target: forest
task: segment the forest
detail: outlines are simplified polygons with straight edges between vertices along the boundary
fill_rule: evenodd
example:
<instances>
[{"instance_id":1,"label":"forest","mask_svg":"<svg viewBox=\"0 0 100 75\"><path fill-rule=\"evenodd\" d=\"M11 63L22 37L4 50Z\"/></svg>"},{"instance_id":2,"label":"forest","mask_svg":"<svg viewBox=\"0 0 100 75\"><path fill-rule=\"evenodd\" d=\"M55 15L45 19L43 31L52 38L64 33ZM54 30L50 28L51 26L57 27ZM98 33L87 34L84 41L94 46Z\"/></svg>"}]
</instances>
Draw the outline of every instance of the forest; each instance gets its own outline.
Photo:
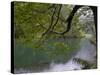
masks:
<instances>
[{"instance_id":1,"label":"forest","mask_svg":"<svg viewBox=\"0 0 100 75\"><path fill-rule=\"evenodd\" d=\"M14 63L15 73L35 72L54 71L74 70L87 69L92 69L97 68L97 48L96 50L97 44L97 36L96 38L97 32L96 33L97 27L97 18L96 20L97 14L96 15L97 8L94 6L73 5L63 4L59 4L43 3L23 2L13 2L14 4L14 16L13 14L14 20ZM62 69L60 70L59 70L55 67L58 67ZM63 64L64 65L59 67L59 64ZM73 65L75 66L77 67L73 67ZM72 64L70 63L75 62ZM67 66L70 65L70 67ZM69 68L72 67L74 68ZM78 63L78 67L77 65Z\"/></svg>"}]
</instances>

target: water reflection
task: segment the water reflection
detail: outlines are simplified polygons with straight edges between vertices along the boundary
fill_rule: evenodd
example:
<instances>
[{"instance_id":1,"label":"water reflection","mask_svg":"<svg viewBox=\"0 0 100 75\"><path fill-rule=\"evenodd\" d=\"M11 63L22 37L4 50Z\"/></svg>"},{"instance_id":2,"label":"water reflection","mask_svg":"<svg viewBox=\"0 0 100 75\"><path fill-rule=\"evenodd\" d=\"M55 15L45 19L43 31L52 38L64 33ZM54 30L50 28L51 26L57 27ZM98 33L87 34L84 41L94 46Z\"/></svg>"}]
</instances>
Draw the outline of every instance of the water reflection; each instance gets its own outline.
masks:
<instances>
[{"instance_id":1,"label":"water reflection","mask_svg":"<svg viewBox=\"0 0 100 75\"><path fill-rule=\"evenodd\" d=\"M42 63L38 64L37 63L33 65L31 65L31 68L26 67L24 68L17 68L19 69L15 68L14 72L15 70L15 73L24 73L39 72L47 72L51 71L49 72L56 71L61 71L74 70L78 70L82 69L83 66L80 64L73 61L73 58L80 58L85 60L91 63L95 63L96 59L95 60L96 51L96 47L92 44L91 44L89 40L90 36L89 34L89 37L84 37L86 38L79 39L77 40L77 38L67 38L66 41L63 39L55 39L55 41L53 40L53 42L59 41L61 42L65 42L66 44L70 44L70 46L71 46L75 45L79 47L75 49L79 49L74 51L70 54L69 53L70 59L67 59L65 62L61 61L63 62L60 61L55 63L55 61L58 59L53 60L49 60L49 62L45 62L41 64ZM79 44L79 45L75 43L77 42L74 41L78 41L80 43ZM65 57L61 57L61 59L63 58ZM51 43L52 41L52 40L50 41ZM67 56L66 54L65 58ZM65 60L64 58L63 60ZM79 41L78 40L81 40Z\"/></svg>"}]
</instances>

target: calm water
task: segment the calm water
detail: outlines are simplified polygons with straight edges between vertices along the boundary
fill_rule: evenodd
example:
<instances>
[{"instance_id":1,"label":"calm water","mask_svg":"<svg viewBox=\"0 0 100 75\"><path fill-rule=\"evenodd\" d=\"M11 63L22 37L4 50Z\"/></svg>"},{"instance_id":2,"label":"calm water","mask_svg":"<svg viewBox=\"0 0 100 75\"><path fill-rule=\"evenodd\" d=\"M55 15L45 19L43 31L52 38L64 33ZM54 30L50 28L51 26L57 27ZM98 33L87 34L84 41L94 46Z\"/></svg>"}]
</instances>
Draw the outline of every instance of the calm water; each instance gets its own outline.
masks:
<instances>
[{"instance_id":1,"label":"calm water","mask_svg":"<svg viewBox=\"0 0 100 75\"><path fill-rule=\"evenodd\" d=\"M92 44L90 43L89 38L89 37L87 38L78 39L76 38L66 38L65 40L63 39L55 39L55 41L53 39L53 42L57 42L57 41L67 43L65 44L70 44L68 45L72 47L76 50L72 50L71 53L69 50L69 54L58 56L54 58L56 59L51 59L47 57L47 55L42 53L42 50L41 53L35 55L32 51L31 48L22 47L24 48L21 47L23 46L16 46L18 47L16 52L15 50L15 56L16 58L15 63L16 61L15 70L14 69L15 73L22 73L37 72L41 72L56 71L62 71L73 70L77 70L75 69L80 70L82 66L82 65L79 64L74 62L73 59L73 58L78 57L76 58L80 58L92 63L95 63L96 59L95 60L96 51L96 47ZM50 47L53 45L46 45L49 49L52 48L54 47ZM41 62L40 65L38 62ZM44 43L46 44L49 42ZM49 41L52 42L52 40ZM40 56L42 57L37 57ZM18 59L21 58L20 60ZM23 62L18 62L21 61ZM26 63L25 65L23 64ZM34 62L35 60L36 62ZM16 66L17 64L17 68ZM33 57L35 58L32 58ZM69 58L66 58L67 57ZM24 60L21 60L22 59Z\"/></svg>"}]
</instances>

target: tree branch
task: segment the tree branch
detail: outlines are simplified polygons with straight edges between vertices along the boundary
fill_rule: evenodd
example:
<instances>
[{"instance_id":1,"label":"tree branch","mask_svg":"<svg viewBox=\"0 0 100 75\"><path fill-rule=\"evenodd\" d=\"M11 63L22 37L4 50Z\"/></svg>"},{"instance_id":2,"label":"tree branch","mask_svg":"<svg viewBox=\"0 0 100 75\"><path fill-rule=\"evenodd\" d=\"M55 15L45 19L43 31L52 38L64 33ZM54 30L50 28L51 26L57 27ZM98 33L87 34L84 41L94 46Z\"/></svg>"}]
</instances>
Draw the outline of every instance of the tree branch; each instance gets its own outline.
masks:
<instances>
[{"instance_id":1,"label":"tree branch","mask_svg":"<svg viewBox=\"0 0 100 75\"><path fill-rule=\"evenodd\" d=\"M56 25L57 24L59 19L60 13L62 6L63 5L60 5L57 16L57 19L55 23L52 27L51 30L53 30Z\"/></svg>"},{"instance_id":2,"label":"tree branch","mask_svg":"<svg viewBox=\"0 0 100 75\"><path fill-rule=\"evenodd\" d=\"M43 36L48 33L52 26L54 20L54 16L56 12L56 7L54 7L54 9L53 13L51 17L51 23L49 27L42 35Z\"/></svg>"},{"instance_id":3,"label":"tree branch","mask_svg":"<svg viewBox=\"0 0 100 75\"><path fill-rule=\"evenodd\" d=\"M68 21L68 24L66 30L61 34L63 34L67 33L70 29L71 27L71 23L74 16L77 11L80 7L83 7L81 6L77 5L79 6L76 5L73 9L66 21L66 24Z\"/></svg>"}]
</instances>

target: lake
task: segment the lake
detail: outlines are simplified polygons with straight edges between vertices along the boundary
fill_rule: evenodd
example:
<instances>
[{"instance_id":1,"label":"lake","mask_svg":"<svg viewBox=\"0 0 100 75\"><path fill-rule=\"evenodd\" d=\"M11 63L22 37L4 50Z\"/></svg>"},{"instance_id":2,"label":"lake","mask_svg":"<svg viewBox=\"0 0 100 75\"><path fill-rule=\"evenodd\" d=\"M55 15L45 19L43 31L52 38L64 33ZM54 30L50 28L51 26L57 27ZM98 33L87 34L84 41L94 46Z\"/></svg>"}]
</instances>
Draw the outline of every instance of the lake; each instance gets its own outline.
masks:
<instances>
[{"instance_id":1,"label":"lake","mask_svg":"<svg viewBox=\"0 0 100 75\"><path fill-rule=\"evenodd\" d=\"M40 72L48 72L59 71L76 70L81 70L83 66L83 65L80 64L72 60L75 58L79 58L84 60L88 62L94 64L92 63L96 63L96 57L95 59L96 53L96 48L90 41L91 36L86 35L86 37L79 39L81 38L68 38L62 39L64 38L52 39L47 40L41 45L43 46L35 46L34 42L33 45L33 47L28 47L20 43L15 44L15 48L14 55L15 55L14 60L15 64L14 62L15 69L14 72L17 73L23 73Z\"/></svg>"}]
</instances>

